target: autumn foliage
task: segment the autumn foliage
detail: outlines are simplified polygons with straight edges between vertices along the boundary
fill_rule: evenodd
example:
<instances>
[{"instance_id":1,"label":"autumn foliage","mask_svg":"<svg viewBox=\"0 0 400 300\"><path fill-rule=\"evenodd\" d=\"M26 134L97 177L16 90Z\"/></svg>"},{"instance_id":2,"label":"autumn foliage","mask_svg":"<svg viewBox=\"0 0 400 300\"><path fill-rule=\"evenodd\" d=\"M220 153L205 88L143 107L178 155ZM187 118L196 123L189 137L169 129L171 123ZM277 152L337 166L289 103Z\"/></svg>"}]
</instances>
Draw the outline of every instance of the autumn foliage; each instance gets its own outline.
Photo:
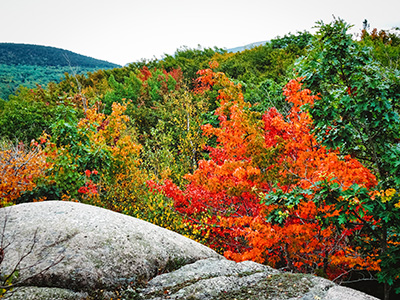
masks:
<instances>
[{"instance_id":1,"label":"autumn foliage","mask_svg":"<svg viewBox=\"0 0 400 300\"><path fill-rule=\"evenodd\" d=\"M150 134L163 133L163 144L145 144L147 158L156 153L175 153L170 149L158 149L160 145L167 146L169 141L178 142L176 155L192 152L188 166L193 166L192 160L200 155L199 148L207 139L210 143L202 149L205 159L199 159L194 171L185 175L186 185L182 188L173 181L170 169L164 165L153 174L142 167L143 146L138 143L136 129L130 125L131 119L127 113L131 100L112 103L110 114L106 114L100 101L86 108L82 117L67 105L57 107L61 118L52 126L52 135L44 134L28 152L19 147L13 156L9 149L1 154L10 161L5 178L12 178L1 185L8 204L32 191L55 190L60 199L85 202L146 219L179 232L204 243L236 261L251 260L292 271L314 273L335 279L353 269L379 270L378 248L374 247L367 253L351 241L355 238L365 238L362 225L358 222L336 224L323 221L350 213L327 200L324 188L333 183L343 191L351 190L354 185L371 191L370 197L384 196L390 192L372 193L377 181L374 175L358 161L349 155L342 155L339 149L328 149L313 135L313 121L307 110L320 98L302 87L302 78L290 81L283 91L291 110L283 115L274 107L260 114L249 102L245 101L240 84L235 84L223 73L213 71L219 65L213 62L208 69L199 71L192 97L187 93L180 94L175 90L176 82L170 74L161 71L158 90L164 95L164 102L148 109L159 111L160 116L167 115L171 103L181 103L180 110L176 110L173 123L188 139L184 145L182 138L175 140L171 131L164 132L167 123L159 122ZM204 140L194 135L199 122L199 108L192 103L194 97L206 97L207 92L218 89L216 116L217 124L206 123L201 128ZM145 68L136 76L144 86L142 97L150 99L153 92L148 84L153 76L152 72ZM357 201L357 196L347 200L362 217L363 223L375 221ZM148 187L161 193L149 193ZM168 89L168 80L175 84ZM341 195L337 201L347 201ZM327 136L332 129L328 127L326 131Z\"/></svg>"},{"instance_id":2,"label":"autumn foliage","mask_svg":"<svg viewBox=\"0 0 400 300\"><path fill-rule=\"evenodd\" d=\"M48 166L46 162L46 158L42 149L42 145L38 144L37 142L33 142L30 148L21 143L17 145L7 147L3 147L0 151L0 207L11 205L19 198L22 192L31 190L36 187L35 180L45 176L45 170Z\"/></svg>"},{"instance_id":3,"label":"autumn foliage","mask_svg":"<svg viewBox=\"0 0 400 300\"><path fill-rule=\"evenodd\" d=\"M187 174L188 185L182 190L168 180L163 184L149 183L155 188L161 190L169 197L173 198L175 209L185 215L187 221L201 229L203 234L208 236L207 243L227 257L238 261L251 260L294 271L311 272L318 272L333 279L355 267L378 270L374 252L366 256L358 252L348 241L360 228L337 228L333 226L323 227L319 219L322 215L340 213L331 206L325 204L323 198L318 204L312 200L318 191L317 183L323 181L335 182L345 189L356 183L370 189L377 184L375 176L359 162L349 156L342 157L339 150L330 151L316 141L312 133L312 121L308 113L302 110L303 105L312 105L318 97L312 95L310 91L301 87L301 78L288 83L284 92L286 99L292 106L288 115L284 116L273 107L262 115L253 111L251 105L244 101L240 85L235 85L223 74L208 69L199 72L199 93L218 83L220 105L216 111L219 121L219 126L203 125L204 135L216 137L217 143L216 147L207 146L210 159L199 161L197 170L192 174ZM300 199L290 199L291 192L298 188L308 192Z\"/></svg>"}]
</instances>

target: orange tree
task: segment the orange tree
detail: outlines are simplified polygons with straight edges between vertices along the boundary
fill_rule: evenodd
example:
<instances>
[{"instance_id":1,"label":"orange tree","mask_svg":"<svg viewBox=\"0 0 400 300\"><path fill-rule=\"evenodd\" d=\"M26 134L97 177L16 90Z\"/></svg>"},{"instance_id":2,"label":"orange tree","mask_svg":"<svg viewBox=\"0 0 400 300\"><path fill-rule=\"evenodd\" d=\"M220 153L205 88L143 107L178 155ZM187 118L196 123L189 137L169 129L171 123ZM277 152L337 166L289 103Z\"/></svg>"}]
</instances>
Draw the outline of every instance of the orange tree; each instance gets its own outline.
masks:
<instances>
[{"instance_id":1,"label":"orange tree","mask_svg":"<svg viewBox=\"0 0 400 300\"><path fill-rule=\"evenodd\" d=\"M33 142L30 148L26 146L22 143L21 144L5 147L4 145L0 151L0 202L0 207L2 207L15 204L23 192L33 190L36 186L36 181L37 179L45 176L46 158L42 149L42 145L38 144L37 142Z\"/></svg>"},{"instance_id":2,"label":"orange tree","mask_svg":"<svg viewBox=\"0 0 400 300\"><path fill-rule=\"evenodd\" d=\"M216 73L209 69L199 71L198 92L202 92L214 86L220 86L219 95L220 105L216 111L219 121L219 126L204 125L203 129L205 136L216 136L216 147L208 146L209 159L199 161L198 167L193 174L186 175L189 184L182 191L168 179L163 184L149 183L154 188L160 190L174 200L175 209L179 212L203 234L207 236L207 243L230 258L237 260L251 259L295 271L319 272L333 278L357 266L373 269L377 269L374 251L369 255L363 255L349 242L349 237L359 233L359 227L337 228L333 226L324 227L320 217L326 212L334 216L339 212L321 199L319 203L312 201L316 189L314 185L322 180L333 180L345 190L355 183L369 189L376 184L375 177L356 160L348 156L342 158L338 150L330 151L316 141L311 131L312 121L308 113L301 110L301 105L313 103L316 97L311 95L310 90L302 90L300 81L292 81L287 85L285 95L293 107L287 116L282 116L273 108L262 115L254 111L249 103L244 101L240 85L235 85L222 73ZM300 198L292 192L301 189L306 190Z\"/></svg>"},{"instance_id":3,"label":"orange tree","mask_svg":"<svg viewBox=\"0 0 400 300\"><path fill-rule=\"evenodd\" d=\"M262 200L266 207L263 213L266 219L259 218L252 220L249 227L243 230L248 239L249 243L252 247L241 253L229 253L230 257L237 259L251 259L271 261L275 265L305 272L316 272L332 279L356 267L377 270L378 266L375 259L376 253L373 251L367 255L358 251L353 244L348 242L349 238L360 235L362 227L354 224L350 226L336 227L331 224L322 222L328 216L335 216L344 210L327 203L325 197L321 196L320 182L333 182L343 190L347 190L356 183L368 189L376 186L376 180L374 175L357 161L349 156L341 158L339 150L329 151L318 143L311 132L312 126L312 120L309 114L301 109L304 104L312 105L317 98L311 95L309 90L302 90L300 81L291 80L284 91L287 100L293 105L286 119L273 108L263 116L265 144L268 148L276 150L277 167L279 181L270 189L261 194Z\"/></svg>"}]
</instances>

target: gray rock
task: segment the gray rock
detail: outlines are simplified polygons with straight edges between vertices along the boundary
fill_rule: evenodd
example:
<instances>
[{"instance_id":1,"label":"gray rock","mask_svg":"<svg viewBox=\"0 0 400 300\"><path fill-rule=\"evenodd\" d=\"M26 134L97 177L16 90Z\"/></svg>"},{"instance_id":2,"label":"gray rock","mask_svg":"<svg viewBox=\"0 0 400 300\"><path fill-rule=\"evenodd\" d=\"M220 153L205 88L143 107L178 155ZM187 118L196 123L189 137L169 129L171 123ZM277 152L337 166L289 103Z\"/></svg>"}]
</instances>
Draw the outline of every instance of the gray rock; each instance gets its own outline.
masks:
<instances>
[{"instance_id":1,"label":"gray rock","mask_svg":"<svg viewBox=\"0 0 400 300\"><path fill-rule=\"evenodd\" d=\"M219 300L240 300L244 299L255 300L278 300L282 299L297 300L348 300L371 300L375 298L354 290L338 286L328 280L311 275L286 273L280 272L269 267L252 262L245 262L237 263L226 260L218 260L212 259L200 260L170 273L160 275L152 279L140 293L140 299L160 300L164 299Z\"/></svg>"},{"instance_id":2,"label":"gray rock","mask_svg":"<svg viewBox=\"0 0 400 300\"><path fill-rule=\"evenodd\" d=\"M4 243L11 243L6 249L4 261L1 265L1 274L9 274L20 260L20 280L28 278L53 265L45 272L28 280L31 285L50 287L66 288L78 291L89 291L97 289L113 290L121 286L135 285L141 282L145 282L158 274L176 269L181 266L202 259L212 257L222 259L220 255L208 248L176 233L138 219L97 207L73 202L52 201L24 204L0 209L0 229L5 223ZM29 253L22 261L21 256Z\"/></svg>"}]
</instances>

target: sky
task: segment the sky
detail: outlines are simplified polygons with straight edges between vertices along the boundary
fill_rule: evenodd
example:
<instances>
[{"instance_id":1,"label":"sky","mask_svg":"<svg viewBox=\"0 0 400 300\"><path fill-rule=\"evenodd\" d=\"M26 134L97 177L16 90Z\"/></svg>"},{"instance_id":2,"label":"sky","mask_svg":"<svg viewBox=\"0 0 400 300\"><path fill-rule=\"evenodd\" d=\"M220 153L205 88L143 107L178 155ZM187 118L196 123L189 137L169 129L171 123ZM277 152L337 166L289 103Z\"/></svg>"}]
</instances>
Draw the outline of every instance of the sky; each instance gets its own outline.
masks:
<instances>
[{"instance_id":1,"label":"sky","mask_svg":"<svg viewBox=\"0 0 400 300\"><path fill-rule=\"evenodd\" d=\"M182 47L197 48L215 47L228 49L270 39L287 34L306 30L314 34L316 21L331 22L334 16L354 25L353 31L358 34L362 28L362 23L366 19L372 28L387 29L400 26L400 0L382 0L378 1L362 0L245 0L238 1L204 0L200 1L184 0L11 0L0 0L0 42L23 43L49 46L66 49L80 54L122 65L144 59L162 58L166 54L173 55L177 49Z\"/></svg>"}]
</instances>

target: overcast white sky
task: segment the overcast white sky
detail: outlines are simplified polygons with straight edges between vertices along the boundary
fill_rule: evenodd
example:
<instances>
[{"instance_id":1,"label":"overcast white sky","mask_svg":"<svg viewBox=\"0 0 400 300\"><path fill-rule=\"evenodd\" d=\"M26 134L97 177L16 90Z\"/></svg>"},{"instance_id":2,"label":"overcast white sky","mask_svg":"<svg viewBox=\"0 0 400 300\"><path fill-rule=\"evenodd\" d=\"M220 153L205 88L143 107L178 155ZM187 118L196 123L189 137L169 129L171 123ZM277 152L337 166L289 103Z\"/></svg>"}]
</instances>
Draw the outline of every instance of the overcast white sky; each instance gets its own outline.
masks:
<instances>
[{"instance_id":1,"label":"overcast white sky","mask_svg":"<svg viewBox=\"0 0 400 300\"><path fill-rule=\"evenodd\" d=\"M233 48L255 42L268 40L274 37L305 30L312 32L316 21L322 20L326 23L332 21L332 14L354 25L356 31L361 31L363 19L367 19L372 28L387 29L400 26L400 0L277 0L271 1L251 0L231 1L209 0L196 1L188 0L14 0L0 0L0 42L24 43L51 46L65 49L85 55L123 65L144 58L161 58L164 53L173 54L178 47L185 46L196 49L198 45L205 47Z\"/></svg>"}]
</instances>

